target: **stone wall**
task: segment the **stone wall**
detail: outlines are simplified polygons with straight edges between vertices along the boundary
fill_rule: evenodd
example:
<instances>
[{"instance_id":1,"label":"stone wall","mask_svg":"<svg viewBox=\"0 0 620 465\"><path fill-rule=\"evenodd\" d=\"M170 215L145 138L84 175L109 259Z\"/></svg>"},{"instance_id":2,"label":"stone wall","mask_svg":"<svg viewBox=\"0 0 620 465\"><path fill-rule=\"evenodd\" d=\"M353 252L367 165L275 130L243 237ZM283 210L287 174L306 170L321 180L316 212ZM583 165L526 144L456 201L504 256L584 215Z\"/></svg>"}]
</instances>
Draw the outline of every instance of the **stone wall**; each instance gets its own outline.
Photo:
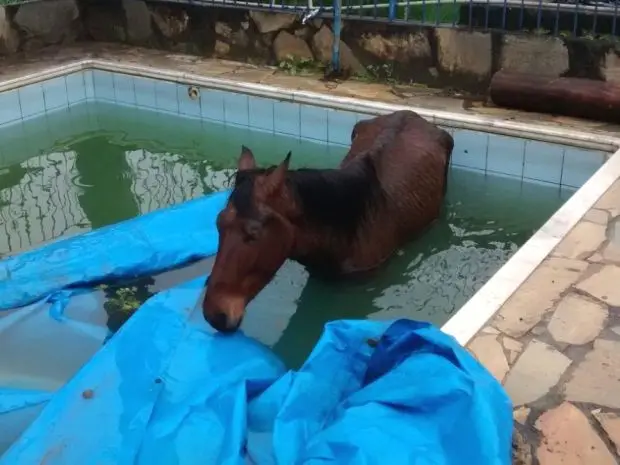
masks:
<instances>
[{"instance_id":1,"label":"stone wall","mask_svg":"<svg viewBox=\"0 0 620 465\"><path fill-rule=\"evenodd\" d=\"M0 8L0 54L7 54L76 41L91 41L125 43L196 55L244 61L256 64L282 65L291 72L297 67L319 68L329 65L333 38L331 23L328 19L314 18L304 25L296 15L136 0L45 0L40 2ZM566 39L534 34L520 35L463 31L458 29L429 28L373 23L356 20L343 23L341 47L341 59L345 74L380 80L384 79L485 94L491 76L500 69L556 76L574 76L605 80L620 80L619 55L612 41L583 38Z\"/></svg>"}]
</instances>

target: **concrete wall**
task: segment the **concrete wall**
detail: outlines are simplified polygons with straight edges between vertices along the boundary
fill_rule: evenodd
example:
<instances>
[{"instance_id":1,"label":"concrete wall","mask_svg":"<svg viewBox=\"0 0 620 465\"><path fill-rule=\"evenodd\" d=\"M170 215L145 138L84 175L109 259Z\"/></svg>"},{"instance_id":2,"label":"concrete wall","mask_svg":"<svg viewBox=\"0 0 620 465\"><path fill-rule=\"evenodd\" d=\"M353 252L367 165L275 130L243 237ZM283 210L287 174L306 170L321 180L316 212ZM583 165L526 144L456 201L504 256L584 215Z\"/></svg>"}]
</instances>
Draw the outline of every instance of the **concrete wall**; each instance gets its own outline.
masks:
<instances>
[{"instance_id":1,"label":"concrete wall","mask_svg":"<svg viewBox=\"0 0 620 465\"><path fill-rule=\"evenodd\" d=\"M294 57L294 63L328 64L330 59L333 37L330 21L317 18L304 25L293 15L130 0L53 0L10 7L0 7L0 54L11 54L55 44L77 41L118 42L204 56L275 65ZM557 38L549 35L473 32L457 29L431 28L373 23L358 20L346 22L343 27L341 48L342 64L348 73L368 78L410 82L480 94L485 93L491 76L500 69L558 76L571 76L620 81L619 53L611 40L593 40L589 38Z\"/></svg>"}]
</instances>

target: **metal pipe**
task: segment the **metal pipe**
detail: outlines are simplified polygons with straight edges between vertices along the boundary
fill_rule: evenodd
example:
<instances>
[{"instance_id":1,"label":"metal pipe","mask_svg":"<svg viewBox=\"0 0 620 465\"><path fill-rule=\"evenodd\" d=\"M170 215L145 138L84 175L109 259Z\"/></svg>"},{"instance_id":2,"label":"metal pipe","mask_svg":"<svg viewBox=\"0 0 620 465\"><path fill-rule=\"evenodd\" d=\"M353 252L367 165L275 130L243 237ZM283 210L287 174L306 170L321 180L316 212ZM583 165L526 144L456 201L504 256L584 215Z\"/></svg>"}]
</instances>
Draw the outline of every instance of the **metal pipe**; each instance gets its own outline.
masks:
<instances>
[{"instance_id":1,"label":"metal pipe","mask_svg":"<svg viewBox=\"0 0 620 465\"><path fill-rule=\"evenodd\" d=\"M332 62L332 71L336 72L340 70L340 47L341 25L341 0L333 0L333 35Z\"/></svg>"},{"instance_id":2,"label":"metal pipe","mask_svg":"<svg viewBox=\"0 0 620 465\"><path fill-rule=\"evenodd\" d=\"M393 21L396 17L397 5L400 3L396 1L398 0L389 0L389 6L388 17L389 21ZM437 0L438 2L441 0Z\"/></svg>"}]
</instances>

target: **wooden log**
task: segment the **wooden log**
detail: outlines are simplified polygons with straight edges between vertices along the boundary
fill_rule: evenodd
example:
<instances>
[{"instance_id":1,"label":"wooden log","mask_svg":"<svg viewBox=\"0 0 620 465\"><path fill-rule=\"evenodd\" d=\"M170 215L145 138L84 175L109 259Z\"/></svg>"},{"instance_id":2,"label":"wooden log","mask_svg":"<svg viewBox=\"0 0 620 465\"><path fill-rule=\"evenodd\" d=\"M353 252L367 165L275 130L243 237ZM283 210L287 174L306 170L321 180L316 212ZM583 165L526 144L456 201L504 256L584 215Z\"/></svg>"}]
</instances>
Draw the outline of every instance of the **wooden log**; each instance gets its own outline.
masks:
<instances>
[{"instance_id":1,"label":"wooden log","mask_svg":"<svg viewBox=\"0 0 620 465\"><path fill-rule=\"evenodd\" d=\"M489 89L490 97L493 103L498 106L528 111L585 118L613 123L620 123L620 85L608 82L581 78L543 77L528 74L499 71L492 78Z\"/></svg>"}]
</instances>

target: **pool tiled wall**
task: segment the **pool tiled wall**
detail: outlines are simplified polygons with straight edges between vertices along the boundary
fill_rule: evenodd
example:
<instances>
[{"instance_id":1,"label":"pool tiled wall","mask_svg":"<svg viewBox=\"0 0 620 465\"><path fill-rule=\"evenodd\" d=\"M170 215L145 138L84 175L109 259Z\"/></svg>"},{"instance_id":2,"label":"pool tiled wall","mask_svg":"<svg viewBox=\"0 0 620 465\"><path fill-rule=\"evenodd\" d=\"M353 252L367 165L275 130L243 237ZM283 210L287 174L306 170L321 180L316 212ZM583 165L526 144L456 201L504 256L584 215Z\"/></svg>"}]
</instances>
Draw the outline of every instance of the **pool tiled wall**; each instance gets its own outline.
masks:
<instances>
[{"instance_id":1,"label":"pool tiled wall","mask_svg":"<svg viewBox=\"0 0 620 465\"><path fill-rule=\"evenodd\" d=\"M24 121L89 101L101 101L189 118L208 120L226 124L246 127L255 130L272 132L334 145L349 145L352 127L358 121L372 116L363 114L330 109L205 88L200 88L197 98L191 98L187 85L96 70L89 70L26 86L19 89L0 93L0 127ZM608 153L467 130L447 128L455 138L455 147L452 160L452 166L499 175L575 188L579 187L606 161Z\"/></svg>"}]
</instances>

